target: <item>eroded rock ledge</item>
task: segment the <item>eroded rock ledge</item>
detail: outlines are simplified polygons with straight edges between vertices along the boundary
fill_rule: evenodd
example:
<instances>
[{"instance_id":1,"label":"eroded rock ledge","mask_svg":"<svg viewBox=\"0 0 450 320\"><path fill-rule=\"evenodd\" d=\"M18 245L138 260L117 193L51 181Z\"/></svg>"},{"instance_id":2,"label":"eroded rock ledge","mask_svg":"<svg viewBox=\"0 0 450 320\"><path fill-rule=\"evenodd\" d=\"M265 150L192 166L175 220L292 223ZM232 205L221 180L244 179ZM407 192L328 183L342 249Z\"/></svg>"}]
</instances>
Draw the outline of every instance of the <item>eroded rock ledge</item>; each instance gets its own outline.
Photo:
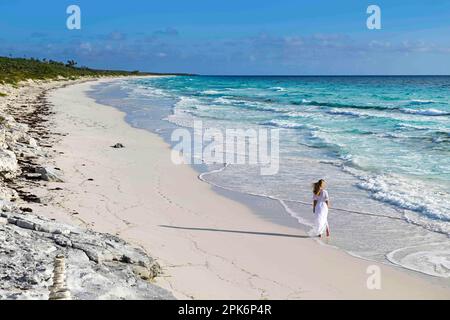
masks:
<instances>
[{"instance_id":1,"label":"eroded rock ledge","mask_svg":"<svg viewBox=\"0 0 450 320\"><path fill-rule=\"evenodd\" d=\"M157 262L143 251L128 244L117 237L59 223L31 214L16 211L3 204L0 223L0 299L48 299L49 293L48 288L52 285L53 263L56 254L62 254L66 257L67 265L66 277L68 287L74 299L170 299L174 297L168 292L151 283L152 279L160 274L161 270Z\"/></svg>"}]
</instances>

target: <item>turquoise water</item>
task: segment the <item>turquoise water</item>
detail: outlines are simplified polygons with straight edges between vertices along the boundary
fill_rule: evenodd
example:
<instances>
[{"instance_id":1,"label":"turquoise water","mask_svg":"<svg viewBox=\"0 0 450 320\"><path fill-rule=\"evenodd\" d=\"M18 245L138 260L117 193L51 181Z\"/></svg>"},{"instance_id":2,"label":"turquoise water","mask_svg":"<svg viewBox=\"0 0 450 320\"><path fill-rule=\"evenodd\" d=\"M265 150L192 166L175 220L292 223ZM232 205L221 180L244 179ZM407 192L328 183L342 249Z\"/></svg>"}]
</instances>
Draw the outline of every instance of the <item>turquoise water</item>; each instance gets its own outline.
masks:
<instances>
[{"instance_id":1,"label":"turquoise water","mask_svg":"<svg viewBox=\"0 0 450 320\"><path fill-rule=\"evenodd\" d=\"M144 119L152 115L139 113L132 115L138 109L150 112L159 101L170 107L166 120L179 126L190 127L194 120L202 120L205 127L224 128L280 128L280 172L273 176L261 176L253 165L231 165L220 170L211 166L211 172L203 174L202 178L210 183L227 189L276 199L302 226L309 226L313 219L309 205L311 196L310 183L320 178L326 178L334 209L329 216L334 230L333 244L361 257L389 262L439 277L450 277L450 96L450 77L200 77L170 77L121 81L119 85L134 101L126 111L137 126L146 127Z\"/></svg>"}]
</instances>

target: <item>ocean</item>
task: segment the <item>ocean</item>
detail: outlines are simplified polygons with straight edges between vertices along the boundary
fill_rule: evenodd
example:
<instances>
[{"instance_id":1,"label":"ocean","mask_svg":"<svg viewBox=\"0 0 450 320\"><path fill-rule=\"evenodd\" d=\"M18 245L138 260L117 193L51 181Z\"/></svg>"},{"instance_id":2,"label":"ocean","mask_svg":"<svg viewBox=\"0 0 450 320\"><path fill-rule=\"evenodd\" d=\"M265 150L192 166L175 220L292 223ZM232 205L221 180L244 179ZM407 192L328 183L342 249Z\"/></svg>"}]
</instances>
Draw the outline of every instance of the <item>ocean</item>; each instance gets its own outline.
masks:
<instances>
[{"instance_id":1,"label":"ocean","mask_svg":"<svg viewBox=\"0 0 450 320\"><path fill-rule=\"evenodd\" d=\"M114 106L127 113L126 119L131 125L158 133L170 142L170 134L177 128L192 128L194 121L202 121L204 127L223 129L229 128L280 129L280 161L278 174L261 176L258 166L247 164L207 164L197 168L201 173L200 178L220 189L277 202L284 212L269 216L274 223L287 223L307 231L313 222L311 183L321 178L327 181L332 207L329 218L333 237L327 243L359 257L396 265L439 278L450 278L450 76L355 76L347 77L297 76L193 76L177 77L164 77L120 80L96 87L90 95L102 103Z\"/></svg>"}]
</instances>

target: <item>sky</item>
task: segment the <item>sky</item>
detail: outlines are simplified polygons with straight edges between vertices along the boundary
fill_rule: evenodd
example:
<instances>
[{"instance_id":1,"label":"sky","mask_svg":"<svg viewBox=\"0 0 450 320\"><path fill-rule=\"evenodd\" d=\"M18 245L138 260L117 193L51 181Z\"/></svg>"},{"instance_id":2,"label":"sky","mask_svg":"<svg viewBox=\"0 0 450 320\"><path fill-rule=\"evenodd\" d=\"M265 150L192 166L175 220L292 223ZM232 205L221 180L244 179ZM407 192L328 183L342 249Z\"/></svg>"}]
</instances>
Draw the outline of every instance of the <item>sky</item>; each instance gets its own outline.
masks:
<instances>
[{"instance_id":1,"label":"sky","mask_svg":"<svg viewBox=\"0 0 450 320\"><path fill-rule=\"evenodd\" d=\"M126 1L82 0L0 0L0 56L45 58L62 61L73 59L80 65L96 68L167 72L181 72L216 75L327 75L450 74L450 0L375 0L371 1L357 0L178 0L130 0ZM66 22L69 17L66 11L69 5L78 5L81 11L81 30L68 30ZM369 5L377 5L381 11L381 30L368 29L366 22L370 15L366 12Z\"/></svg>"}]
</instances>

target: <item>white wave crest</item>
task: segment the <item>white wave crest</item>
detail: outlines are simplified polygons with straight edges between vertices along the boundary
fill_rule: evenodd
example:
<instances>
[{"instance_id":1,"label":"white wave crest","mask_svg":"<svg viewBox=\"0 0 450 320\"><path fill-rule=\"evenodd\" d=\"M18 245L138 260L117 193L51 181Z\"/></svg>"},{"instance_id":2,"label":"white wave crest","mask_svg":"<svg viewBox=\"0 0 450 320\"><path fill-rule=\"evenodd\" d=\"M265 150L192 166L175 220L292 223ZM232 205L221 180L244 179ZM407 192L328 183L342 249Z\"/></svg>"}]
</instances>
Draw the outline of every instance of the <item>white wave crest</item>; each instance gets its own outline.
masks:
<instances>
[{"instance_id":1,"label":"white wave crest","mask_svg":"<svg viewBox=\"0 0 450 320\"><path fill-rule=\"evenodd\" d=\"M405 108L400 110L402 111L402 112L407 114L411 114L429 116L446 116L450 115L450 112L436 109L409 109Z\"/></svg>"}]
</instances>

